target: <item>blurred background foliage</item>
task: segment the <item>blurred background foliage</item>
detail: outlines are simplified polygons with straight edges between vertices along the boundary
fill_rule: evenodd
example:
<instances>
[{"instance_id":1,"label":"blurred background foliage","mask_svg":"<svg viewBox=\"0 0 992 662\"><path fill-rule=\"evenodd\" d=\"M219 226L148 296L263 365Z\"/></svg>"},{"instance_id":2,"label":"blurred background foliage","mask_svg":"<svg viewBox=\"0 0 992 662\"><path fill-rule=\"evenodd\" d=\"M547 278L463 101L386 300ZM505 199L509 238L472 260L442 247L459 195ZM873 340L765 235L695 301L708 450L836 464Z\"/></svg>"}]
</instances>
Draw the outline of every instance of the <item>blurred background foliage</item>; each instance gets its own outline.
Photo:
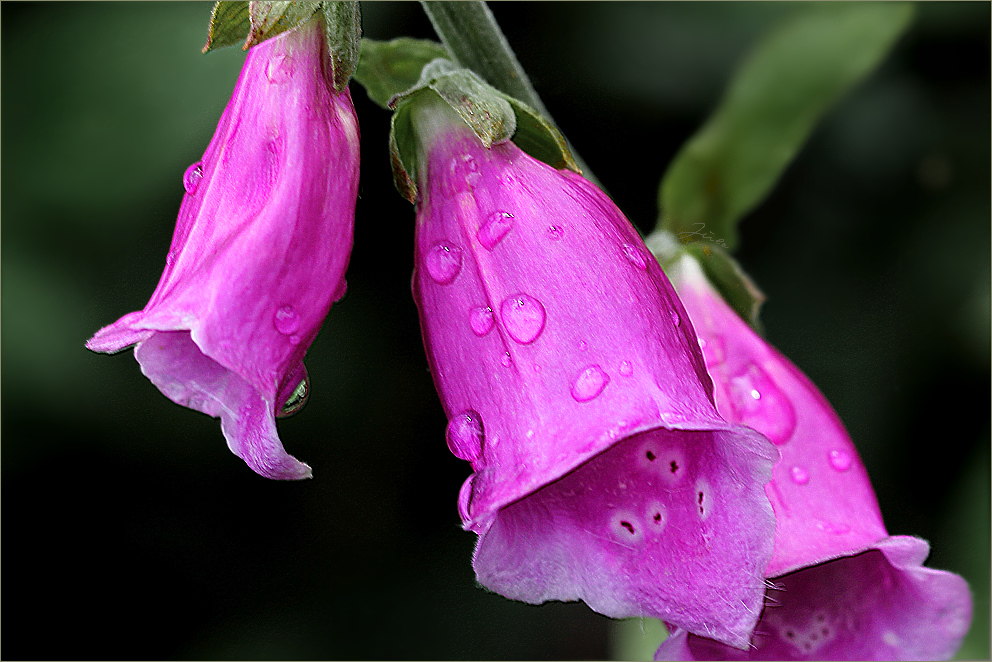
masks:
<instances>
[{"instance_id":1,"label":"blurred background foliage","mask_svg":"<svg viewBox=\"0 0 992 662\"><path fill-rule=\"evenodd\" d=\"M2 37L2 294L2 461L5 658L340 658L581 659L634 654L616 638L617 625L578 604L523 605L486 592L474 584L470 561L475 536L460 530L454 499L470 468L449 454L443 439L445 420L427 369L409 286L412 264L413 209L393 190L387 156L388 115L352 86L362 130L362 179L348 294L334 309L308 357L313 394L303 413L278 425L287 450L315 467L313 481L283 484L260 479L226 449L217 421L169 403L141 374L129 351L114 358L88 353L82 344L95 330L146 303L162 268L182 194L181 173L204 152L245 57L237 48L202 55L210 3L5 3L0 6ZM769 297L762 314L767 337L817 382L847 424L873 479L890 532L925 536L933 546L929 564L963 574L974 590L976 619L959 658L988 658L990 374L990 4L920 3L914 24L879 70L829 113L771 195L740 225L740 261ZM670 159L715 106L735 65L761 31L796 8L791 3L504 3L491 7L552 115L632 221L645 233L654 226L657 183ZM374 39L434 36L416 3L365 3L364 34Z\"/></svg>"}]
</instances>

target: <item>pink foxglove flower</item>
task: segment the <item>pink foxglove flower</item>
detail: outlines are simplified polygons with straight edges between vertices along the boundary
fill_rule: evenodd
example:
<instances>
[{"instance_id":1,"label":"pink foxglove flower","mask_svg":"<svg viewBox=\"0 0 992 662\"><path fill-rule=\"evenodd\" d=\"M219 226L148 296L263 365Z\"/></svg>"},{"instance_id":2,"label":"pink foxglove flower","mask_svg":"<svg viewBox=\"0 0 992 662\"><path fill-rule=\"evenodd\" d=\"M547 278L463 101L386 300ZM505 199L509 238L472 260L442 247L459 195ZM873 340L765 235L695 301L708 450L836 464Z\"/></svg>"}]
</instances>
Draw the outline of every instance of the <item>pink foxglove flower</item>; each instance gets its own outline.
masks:
<instances>
[{"instance_id":1,"label":"pink foxglove flower","mask_svg":"<svg viewBox=\"0 0 992 662\"><path fill-rule=\"evenodd\" d=\"M480 535L473 563L480 584L507 597L532 603L581 599L598 612L615 617L655 615L733 645L746 647L764 599L763 571L771 556L774 521L763 489L776 455L771 444L748 428L728 424L717 414L693 329L672 287L629 222L607 196L581 176L540 163L509 141L486 149L468 127L447 107L427 106L414 119L422 149L417 217L414 287L429 364L448 419L447 440L450 450L475 470L460 492L458 507L465 527Z\"/></svg>"},{"instance_id":2,"label":"pink foxglove flower","mask_svg":"<svg viewBox=\"0 0 992 662\"><path fill-rule=\"evenodd\" d=\"M775 583L747 653L679 629L663 643L656 659L854 660L949 659L957 649L970 624L971 605L968 587L958 575L921 566L930 549L925 541L907 536L888 536L866 470L840 420L821 393L792 363L761 339L718 295L693 257L684 256L668 270L696 330L708 370L713 380L717 408L728 420L743 423L766 435L779 449L782 456L766 489L776 515L775 552L765 573Z\"/></svg>"},{"instance_id":3,"label":"pink foxglove flower","mask_svg":"<svg viewBox=\"0 0 992 662\"><path fill-rule=\"evenodd\" d=\"M348 90L337 94L325 76L327 54L320 19L251 48L230 101L202 160L189 167L183 181L186 192L164 272L148 305L99 331L86 345L94 351L116 352L132 344L143 373L172 401L219 418L229 448L262 476L280 479L309 478L310 468L285 452L274 423L291 397L298 399L307 382L303 359L334 301L343 294L352 241L359 168L359 139L357 121Z\"/></svg>"}]
</instances>

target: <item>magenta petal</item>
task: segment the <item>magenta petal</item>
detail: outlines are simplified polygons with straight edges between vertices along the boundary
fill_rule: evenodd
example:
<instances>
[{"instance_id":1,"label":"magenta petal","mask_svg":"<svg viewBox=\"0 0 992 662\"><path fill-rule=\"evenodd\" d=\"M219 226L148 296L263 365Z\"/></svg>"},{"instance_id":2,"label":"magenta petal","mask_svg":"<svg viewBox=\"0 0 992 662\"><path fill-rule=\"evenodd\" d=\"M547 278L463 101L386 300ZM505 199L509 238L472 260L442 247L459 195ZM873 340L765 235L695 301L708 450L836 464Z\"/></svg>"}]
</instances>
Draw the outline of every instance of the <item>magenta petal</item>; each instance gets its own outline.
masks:
<instances>
[{"instance_id":1,"label":"magenta petal","mask_svg":"<svg viewBox=\"0 0 992 662\"><path fill-rule=\"evenodd\" d=\"M817 565L777 578L767 606L756 629L752 649L746 653L680 630L662 644L655 659L732 660L941 660L951 659L968 629L971 616L970 595L965 581L952 573L921 567L928 549L926 542L912 537L898 536L885 539L869 551Z\"/></svg>"},{"instance_id":2,"label":"magenta petal","mask_svg":"<svg viewBox=\"0 0 992 662\"><path fill-rule=\"evenodd\" d=\"M755 479L748 457L763 450L764 439L725 432L689 432L658 429L626 438L566 476L502 510L480 540L474 564L480 583L508 597L536 604L548 600L583 600L593 609L610 617L653 616L677 619L683 627L744 646L762 605L764 585L760 578L766 560L771 524L756 516L764 499L761 481Z\"/></svg>"},{"instance_id":3,"label":"magenta petal","mask_svg":"<svg viewBox=\"0 0 992 662\"><path fill-rule=\"evenodd\" d=\"M310 469L284 452L273 419L305 376L304 357L335 300L344 293L344 275L350 256L359 162L357 121L349 92L335 93L324 77L327 51L319 18L250 49L235 90L202 160L189 167L182 181L186 191L162 278L146 307L99 331L86 345L96 351L114 352L134 343L143 370L167 396L179 403L220 418L230 448L259 473L274 478L308 477Z\"/></svg>"},{"instance_id":4,"label":"magenta petal","mask_svg":"<svg viewBox=\"0 0 992 662\"><path fill-rule=\"evenodd\" d=\"M158 332L135 347L135 354L143 373L173 402L221 419L222 429L231 451L246 461L251 468L261 475L275 479L298 479L311 477L310 467L287 454L276 432L273 410L252 386L234 372L225 368L203 354L187 332Z\"/></svg>"},{"instance_id":5,"label":"magenta petal","mask_svg":"<svg viewBox=\"0 0 992 662\"><path fill-rule=\"evenodd\" d=\"M449 420L447 443L453 454L471 463L475 473L459 494L459 508L465 527L481 535L474 562L479 583L508 597L533 602L582 599L598 611L615 616L643 615L663 618L745 647L763 600L762 574L772 551L774 521L764 487L777 454L772 445L749 429L724 422L709 396L710 385L692 327L669 282L629 222L604 193L575 173L557 170L534 159L509 142L486 149L457 117L450 121L436 115L418 122L426 148L418 201L414 287L431 372ZM645 453L656 443L656 458L678 453L680 479L674 483Z\"/></svg>"}]
</instances>

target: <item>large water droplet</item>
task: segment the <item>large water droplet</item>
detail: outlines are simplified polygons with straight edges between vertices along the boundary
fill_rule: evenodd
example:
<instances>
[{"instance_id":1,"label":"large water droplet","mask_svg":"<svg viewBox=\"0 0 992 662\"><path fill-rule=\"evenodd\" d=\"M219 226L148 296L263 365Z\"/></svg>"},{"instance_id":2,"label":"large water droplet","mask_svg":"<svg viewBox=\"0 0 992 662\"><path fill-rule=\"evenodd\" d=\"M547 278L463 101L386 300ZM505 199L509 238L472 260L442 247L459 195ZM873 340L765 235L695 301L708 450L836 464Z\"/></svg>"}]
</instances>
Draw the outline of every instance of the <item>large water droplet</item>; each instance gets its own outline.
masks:
<instances>
[{"instance_id":1,"label":"large water droplet","mask_svg":"<svg viewBox=\"0 0 992 662\"><path fill-rule=\"evenodd\" d=\"M475 334L480 337L487 335L492 329L495 322L495 318L491 307L476 307L471 310L469 316L470 327Z\"/></svg>"},{"instance_id":2,"label":"large water droplet","mask_svg":"<svg viewBox=\"0 0 992 662\"><path fill-rule=\"evenodd\" d=\"M457 457L467 461L474 462L481 456L484 439L484 431L481 416L473 410L467 410L451 419L446 429L446 438L449 450Z\"/></svg>"},{"instance_id":3,"label":"large water droplet","mask_svg":"<svg viewBox=\"0 0 992 662\"><path fill-rule=\"evenodd\" d=\"M828 455L829 462L832 468L840 472L846 471L851 467L853 459L850 453L845 450L844 449L830 451Z\"/></svg>"},{"instance_id":4,"label":"large water droplet","mask_svg":"<svg viewBox=\"0 0 992 662\"><path fill-rule=\"evenodd\" d=\"M603 371L599 365L590 365L583 370L574 381L571 390L571 394L574 399L579 402L586 402L595 398L603 391L610 381L610 377Z\"/></svg>"},{"instance_id":5,"label":"large water droplet","mask_svg":"<svg viewBox=\"0 0 992 662\"><path fill-rule=\"evenodd\" d=\"M556 225L550 225L547 229L547 234L549 239L553 241L559 241L563 238L564 230L562 226Z\"/></svg>"},{"instance_id":6,"label":"large water droplet","mask_svg":"<svg viewBox=\"0 0 992 662\"><path fill-rule=\"evenodd\" d=\"M509 335L517 342L521 344L528 344L533 342L539 337L545 326L546 316L543 304L535 298L523 293L518 293L503 301L500 311L502 321Z\"/></svg>"},{"instance_id":7,"label":"large water droplet","mask_svg":"<svg viewBox=\"0 0 992 662\"><path fill-rule=\"evenodd\" d=\"M308 400L310 393L310 386L309 377L305 376L290 395L278 414L276 418L282 418L291 416L297 413L304 407Z\"/></svg>"},{"instance_id":8,"label":"large water droplet","mask_svg":"<svg viewBox=\"0 0 992 662\"><path fill-rule=\"evenodd\" d=\"M462 250L450 242L440 242L428 251L426 258L427 270L432 279L439 284L447 284L452 282L460 271L462 263Z\"/></svg>"},{"instance_id":9,"label":"large water droplet","mask_svg":"<svg viewBox=\"0 0 992 662\"><path fill-rule=\"evenodd\" d=\"M623 376L628 376L632 375L633 369L632 363L627 360L623 360L620 364L618 369L619 373Z\"/></svg>"},{"instance_id":10,"label":"large water droplet","mask_svg":"<svg viewBox=\"0 0 992 662\"><path fill-rule=\"evenodd\" d=\"M458 507L459 515L464 523L470 521L470 508L473 495L473 486L475 474L472 474L463 484L460 490L458 500Z\"/></svg>"},{"instance_id":11,"label":"large water droplet","mask_svg":"<svg viewBox=\"0 0 992 662\"><path fill-rule=\"evenodd\" d=\"M300 319L299 315L295 310L292 305L287 305L278 309L275 313L273 318L275 327L279 333L286 335L290 335L296 332L300 325Z\"/></svg>"},{"instance_id":12,"label":"large water droplet","mask_svg":"<svg viewBox=\"0 0 992 662\"><path fill-rule=\"evenodd\" d=\"M286 55L277 55L268 61L265 68L266 79L273 84L281 84L285 82L292 76L293 70L293 62L292 58Z\"/></svg>"},{"instance_id":13,"label":"large water droplet","mask_svg":"<svg viewBox=\"0 0 992 662\"><path fill-rule=\"evenodd\" d=\"M512 228L514 224L514 218L512 214L504 211L496 211L489 215L487 219L478 231L477 236L480 242L487 250L491 251L508 233Z\"/></svg>"},{"instance_id":14,"label":"large water droplet","mask_svg":"<svg viewBox=\"0 0 992 662\"><path fill-rule=\"evenodd\" d=\"M706 368L710 369L723 363L725 359L725 343L722 337L718 336L712 336L704 340L701 336L697 340L702 352Z\"/></svg>"},{"instance_id":15,"label":"large water droplet","mask_svg":"<svg viewBox=\"0 0 992 662\"><path fill-rule=\"evenodd\" d=\"M202 161L198 161L190 165L185 172L183 178L183 185L187 194L191 195L195 194L203 174L202 167Z\"/></svg>"},{"instance_id":16,"label":"large water droplet","mask_svg":"<svg viewBox=\"0 0 992 662\"><path fill-rule=\"evenodd\" d=\"M645 259L638 247L628 243L624 243L622 246L622 251L629 262L635 266L638 270L644 270L648 267Z\"/></svg>"},{"instance_id":17,"label":"large water droplet","mask_svg":"<svg viewBox=\"0 0 992 662\"><path fill-rule=\"evenodd\" d=\"M731 378L730 383L731 404L739 422L753 428L766 436L774 443L780 445L786 443L791 436L796 424L795 412L791 403L765 372L756 363L749 363L744 372Z\"/></svg>"},{"instance_id":18,"label":"large water droplet","mask_svg":"<svg viewBox=\"0 0 992 662\"><path fill-rule=\"evenodd\" d=\"M810 478L808 472L802 467L797 465L792 467L790 470L790 476L793 481L794 482L799 485L804 485L808 483Z\"/></svg>"}]
</instances>

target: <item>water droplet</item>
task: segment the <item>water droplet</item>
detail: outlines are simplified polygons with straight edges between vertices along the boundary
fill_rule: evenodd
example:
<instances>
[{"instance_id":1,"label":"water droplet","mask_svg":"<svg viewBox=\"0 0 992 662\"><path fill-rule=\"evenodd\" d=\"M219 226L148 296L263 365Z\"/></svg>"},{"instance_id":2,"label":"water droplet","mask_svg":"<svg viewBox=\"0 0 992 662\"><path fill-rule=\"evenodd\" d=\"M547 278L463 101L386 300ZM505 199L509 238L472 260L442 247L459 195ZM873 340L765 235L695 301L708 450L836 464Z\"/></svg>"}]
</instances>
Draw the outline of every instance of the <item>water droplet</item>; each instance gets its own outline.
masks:
<instances>
[{"instance_id":1,"label":"water droplet","mask_svg":"<svg viewBox=\"0 0 992 662\"><path fill-rule=\"evenodd\" d=\"M469 316L470 327L475 334L480 337L487 335L492 329L495 323L495 318L491 307L476 307L471 310Z\"/></svg>"},{"instance_id":2,"label":"water droplet","mask_svg":"<svg viewBox=\"0 0 992 662\"><path fill-rule=\"evenodd\" d=\"M473 463L481 456L484 439L484 431L481 416L473 410L467 410L451 419L447 427L446 436L448 448L456 457Z\"/></svg>"},{"instance_id":3,"label":"water droplet","mask_svg":"<svg viewBox=\"0 0 992 662\"><path fill-rule=\"evenodd\" d=\"M452 282L460 271L462 263L462 250L450 242L439 242L427 254L426 258L427 270L432 279L439 284L447 284Z\"/></svg>"},{"instance_id":4,"label":"water droplet","mask_svg":"<svg viewBox=\"0 0 992 662\"><path fill-rule=\"evenodd\" d=\"M830 451L828 455L830 464L832 468L840 472L846 471L851 467L853 459L850 453L843 449Z\"/></svg>"},{"instance_id":5,"label":"water droplet","mask_svg":"<svg viewBox=\"0 0 992 662\"><path fill-rule=\"evenodd\" d=\"M300 325L300 319L299 315L291 305L287 305L278 309L274 315L274 325L278 332L284 335L290 335L296 332Z\"/></svg>"},{"instance_id":6,"label":"water droplet","mask_svg":"<svg viewBox=\"0 0 992 662\"><path fill-rule=\"evenodd\" d=\"M603 391L610 381L610 377L603 371L599 365L590 365L583 370L575 380L571 388L571 394L574 399L579 402L586 402L595 398Z\"/></svg>"},{"instance_id":7,"label":"water droplet","mask_svg":"<svg viewBox=\"0 0 992 662\"><path fill-rule=\"evenodd\" d=\"M535 363L533 367L535 372L535 373L539 373L542 371L542 367L538 364Z\"/></svg>"},{"instance_id":8,"label":"water droplet","mask_svg":"<svg viewBox=\"0 0 992 662\"><path fill-rule=\"evenodd\" d=\"M670 313L672 322L674 326L678 327L681 322L681 318L676 309L672 309Z\"/></svg>"},{"instance_id":9,"label":"water droplet","mask_svg":"<svg viewBox=\"0 0 992 662\"><path fill-rule=\"evenodd\" d=\"M512 228L514 224L514 218L512 214L504 211L496 211L491 214L480 228L477 234L479 241L487 250L492 251L497 244L505 237Z\"/></svg>"},{"instance_id":10,"label":"water droplet","mask_svg":"<svg viewBox=\"0 0 992 662\"><path fill-rule=\"evenodd\" d=\"M578 351L583 352L587 351L588 347L588 346L587 342L583 340L578 343Z\"/></svg>"},{"instance_id":11,"label":"water droplet","mask_svg":"<svg viewBox=\"0 0 992 662\"><path fill-rule=\"evenodd\" d=\"M633 367L631 362L627 360L623 360L620 364L618 370L621 376L631 376L633 371Z\"/></svg>"},{"instance_id":12,"label":"water droplet","mask_svg":"<svg viewBox=\"0 0 992 662\"><path fill-rule=\"evenodd\" d=\"M648 267L645 259L638 247L628 243L624 243L621 248L628 261L640 270L644 270Z\"/></svg>"},{"instance_id":13,"label":"water droplet","mask_svg":"<svg viewBox=\"0 0 992 662\"><path fill-rule=\"evenodd\" d=\"M293 62L292 58L286 55L277 55L267 62L265 69L266 79L273 84L281 84L285 82L292 76L293 70Z\"/></svg>"},{"instance_id":14,"label":"water droplet","mask_svg":"<svg viewBox=\"0 0 992 662\"><path fill-rule=\"evenodd\" d=\"M564 232L564 227L557 225L550 225L547 229L547 234L550 240L555 241L559 241L563 238Z\"/></svg>"},{"instance_id":15,"label":"water droplet","mask_svg":"<svg viewBox=\"0 0 992 662\"><path fill-rule=\"evenodd\" d=\"M473 486L475 474L472 474L463 484L460 490L458 500L458 513L464 523L470 521L470 507L473 495Z\"/></svg>"},{"instance_id":16,"label":"water droplet","mask_svg":"<svg viewBox=\"0 0 992 662\"><path fill-rule=\"evenodd\" d=\"M478 172L478 165L474 157L469 154L464 154L460 157L464 167L466 171L471 172Z\"/></svg>"},{"instance_id":17,"label":"water droplet","mask_svg":"<svg viewBox=\"0 0 992 662\"><path fill-rule=\"evenodd\" d=\"M178 250L171 250L168 254L166 259L167 267L172 267L174 264L178 254Z\"/></svg>"},{"instance_id":18,"label":"water droplet","mask_svg":"<svg viewBox=\"0 0 992 662\"><path fill-rule=\"evenodd\" d=\"M512 359L509 352L505 352L500 358L501 365L507 368L512 365Z\"/></svg>"},{"instance_id":19,"label":"water droplet","mask_svg":"<svg viewBox=\"0 0 992 662\"><path fill-rule=\"evenodd\" d=\"M808 472L803 468L797 465L792 467L790 471L790 475L793 481L794 482L799 485L804 485L808 483L810 478Z\"/></svg>"},{"instance_id":20,"label":"water droplet","mask_svg":"<svg viewBox=\"0 0 992 662\"><path fill-rule=\"evenodd\" d=\"M183 185L187 194L191 195L195 194L203 174L202 167L202 161L198 161L189 166L185 172L183 178Z\"/></svg>"},{"instance_id":21,"label":"water droplet","mask_svg":"<svg viewBox=\"0 0 992 662\"><path fill-rule=\"evenodd\" d=\"M500 312L503 323L509 335L517 342L521 344L528 344L533 342L539 337L545 326L546 314L543 305L535 298L523 293L518 293L503 301Z\"/></svg>"},{"instance_id":22,"label":"water droplet","mask_svg":"<svg viewBox=\"0 0 992 662\"><path fill-rule=\"evenodd\" d=\"M723 363L725 359L725 343L722 337L718 336L713 336L706 340L701 337L697 338L698 343L701 349L703 355L705 366L709 369L719 365Z\"/></svg>"},{"instance_id":23,"label":"water droplet","mask_svg":"<svg viewBox=\"0 0 992 662\"><path fill-rule=\"evenodd\" d=\"M780 445L786 443L793 433L796 422L795 412L792 405L767 374L756 363L749 363L745 371L730 379L731 405L739 422L753 428L766 436L774 443Z\"/></svg>"},{"instance_id":24,"label":"water droplet","mask_svg":"<svg viewBox=\"0 0 992 662\"><path fill-rule=\"evenodd\" d=\"M309 377L306 375L293 391L277 415L277 419L291 416L299 412L305 405L308 400L310 393L310 386Z\"/></svg>"}]
</instances>

